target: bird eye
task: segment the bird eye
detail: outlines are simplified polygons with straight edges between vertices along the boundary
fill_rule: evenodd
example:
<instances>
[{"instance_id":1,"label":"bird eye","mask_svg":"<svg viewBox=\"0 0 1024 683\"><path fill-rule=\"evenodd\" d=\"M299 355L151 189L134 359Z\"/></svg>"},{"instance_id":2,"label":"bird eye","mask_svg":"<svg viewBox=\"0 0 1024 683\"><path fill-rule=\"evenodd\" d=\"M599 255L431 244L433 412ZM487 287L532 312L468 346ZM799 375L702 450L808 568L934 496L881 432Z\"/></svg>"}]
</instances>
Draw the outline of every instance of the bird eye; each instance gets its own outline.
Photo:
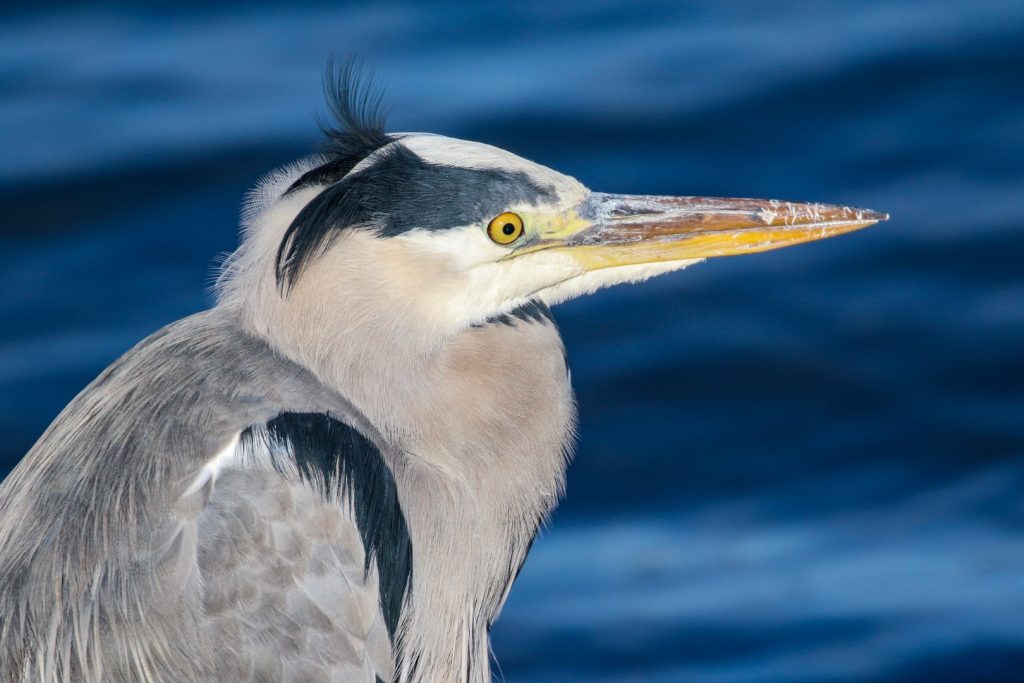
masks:
<instances>
[{"instance_id":1,"label":"bird eye","mask_svg":"<svg viewBox=\"0 0 1024 683\"><path fill-rule=\"evenodd\" d=\"M492 219L488 225L487 231L488 235L494 242L504 245L510 244L518 239L523 234L523 222L520 216L511 212L505 212Z\"/></svg>"}]
</instances>

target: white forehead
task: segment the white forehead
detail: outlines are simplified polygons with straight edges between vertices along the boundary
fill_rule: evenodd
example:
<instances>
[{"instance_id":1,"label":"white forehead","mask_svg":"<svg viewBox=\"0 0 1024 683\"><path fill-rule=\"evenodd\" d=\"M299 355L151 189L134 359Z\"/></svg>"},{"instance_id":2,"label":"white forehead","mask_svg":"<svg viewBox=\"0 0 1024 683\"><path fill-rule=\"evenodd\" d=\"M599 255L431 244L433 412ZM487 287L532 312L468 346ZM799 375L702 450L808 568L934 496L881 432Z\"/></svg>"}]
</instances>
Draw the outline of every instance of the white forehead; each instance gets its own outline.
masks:
<instances>
[{"instance_id":1,"label":"white forehead","mask_svg":"<svg viewBox=\"0 0 1024 683\"><path fill-rule=\"evenodd\" d=\"M565 206L574 205L583 200L589 190L574 178L499 148L487 144L426 133L398 133L393 135L405 147L430 163L468 168L493 169L523 173L541 187L553 187L559 198L559 204Z\"/></svg>"}]
</instances>

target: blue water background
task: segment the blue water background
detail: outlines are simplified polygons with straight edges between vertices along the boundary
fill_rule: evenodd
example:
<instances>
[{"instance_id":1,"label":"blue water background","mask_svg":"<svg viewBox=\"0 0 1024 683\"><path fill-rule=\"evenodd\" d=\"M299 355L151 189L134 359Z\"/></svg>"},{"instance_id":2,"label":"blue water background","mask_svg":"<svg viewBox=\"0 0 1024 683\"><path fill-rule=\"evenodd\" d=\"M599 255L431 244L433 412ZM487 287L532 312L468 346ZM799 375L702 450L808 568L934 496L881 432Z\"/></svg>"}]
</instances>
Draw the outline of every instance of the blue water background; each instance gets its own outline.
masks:
<instances>
[{"instance_id":1,"label":"blue water background","mask_svg":"<svg viewBox=\"0 0 1024 683\"><path fill-rule=\"evenodd\" d=\"M330 53L358 52L388 85L392 129L437 132L501 145L606 191L768 197L842 203L889 211L891 222L856 234L777 252L714 261L638 286L613 289L557 308L580 401L581 436L565 502L535 548L492 635L501 670L509 682L644 681L1023 681L1024 668L1024 2L934 0L658 3L572 0L565 2L275 5L264 3L157 4L10 6L0 18L0 475L14 465L66 402L111 361L150 331L207 306L213 257L234 247L240 198L262 173L308 152L316 142L322 66Z\"/></svg>"}]
</instances>

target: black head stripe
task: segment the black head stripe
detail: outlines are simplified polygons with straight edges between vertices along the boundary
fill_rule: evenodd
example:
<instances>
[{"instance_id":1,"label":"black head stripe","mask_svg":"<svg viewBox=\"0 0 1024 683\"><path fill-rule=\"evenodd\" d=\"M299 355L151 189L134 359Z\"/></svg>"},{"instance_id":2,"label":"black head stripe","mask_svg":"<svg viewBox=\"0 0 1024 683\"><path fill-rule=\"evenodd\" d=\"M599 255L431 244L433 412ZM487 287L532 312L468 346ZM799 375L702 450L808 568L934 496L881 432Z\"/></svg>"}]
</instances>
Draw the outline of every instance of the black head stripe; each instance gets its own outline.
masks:
<instances>
[{"instance_id":1,"label":"black head stripe","mask_svg":"<svg viewBox=\"0 0 1024 683\"><path fill-rule=\"evenodd\" d=\"M300 211L287 230L278 252L278 283L284 288L292 284L304 266L321 253L346 228L357 225L373 230L382 237L392 237L414 229L437 231L453 227L484 223L495 215L517 204L535 205L542 201L555 201L555 188L539 185L524 172L485 168L457 167L427 162L398 141L379 152L366 167L346 176L317 195Z\"/></svg>"},{"instance_id":2,"label":"black head stripe","mask_svg":"<svg viewBox=\"0 0 1024 683\"><path fill-rule=\"evenodd\" d=\"M381 237L392 237L413 229L434 231L486 221L515 204L535 204L543 200L553 201L556 197L555 188L539 185L524 172L433 164L421 158L385 132L381 96L369 79L363 78L357 63L349 58L338 70L329 62L324 90L334 123L320 124L325 136L324 163L304 173L286 190L285 195L307 187L327 187L302 209L285 232L277 253L277 283L284 290L294 283L304 266L321 254L344 229L357 225L372 229ZM367 166L352 174L354 167L369 159Z\"/></svg>"},{"instance_id":3,"label":"black head stripe","mask_svg":"<svg viewBox=\"0 0 1024 683\"><path fill-rule=\"evenodd\" d=\"M554 201L557 197L554 188L540 185L522 171L454 166L430 163L398 142L386 150L366 169L358 173L362 197L373 218L373 226L381 236L390 237L415 229L437 231L454 227L485 223L496 215L517 204L536 205L542 201Z\"/></svg>"}]
</instances>

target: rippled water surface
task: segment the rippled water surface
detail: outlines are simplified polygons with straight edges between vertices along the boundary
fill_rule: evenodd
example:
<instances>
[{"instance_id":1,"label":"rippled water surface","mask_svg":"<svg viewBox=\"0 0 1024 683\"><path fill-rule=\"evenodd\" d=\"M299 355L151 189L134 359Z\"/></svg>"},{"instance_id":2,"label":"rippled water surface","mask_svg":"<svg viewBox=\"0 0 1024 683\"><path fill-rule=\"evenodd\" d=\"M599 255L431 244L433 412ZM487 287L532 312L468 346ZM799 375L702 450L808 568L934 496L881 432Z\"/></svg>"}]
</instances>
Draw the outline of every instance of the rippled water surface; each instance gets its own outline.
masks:
<instances>
[{"instance_id":1,"label":"rippled water surface","mask_svg":"<svg viewBox=\"0 0 1024 683\"><path fill-rule=\"evenodd\" d=\"M495 652L507 681L1024 681L1024 94L1024 4L1017 2L707 2L703 3L572 2L275 6L267 3L212 4L184 11L167 3L8 9L0 22L0 474L13 466L67 401L116 356L159 326L207 306L212 259L235 246L238 201L262 173L307 152L315 142L322 66L329 52L358 52L388 84L393 130L425 130L491 142L576 176L593 189L622 192L780 197L860 205L891 212L890 223L842 238L758 256L719 260L635 287L611 290L557 308L581 407L581 439L566 501L535 548L493 634Z\"/></svg>"}]
</instances>

